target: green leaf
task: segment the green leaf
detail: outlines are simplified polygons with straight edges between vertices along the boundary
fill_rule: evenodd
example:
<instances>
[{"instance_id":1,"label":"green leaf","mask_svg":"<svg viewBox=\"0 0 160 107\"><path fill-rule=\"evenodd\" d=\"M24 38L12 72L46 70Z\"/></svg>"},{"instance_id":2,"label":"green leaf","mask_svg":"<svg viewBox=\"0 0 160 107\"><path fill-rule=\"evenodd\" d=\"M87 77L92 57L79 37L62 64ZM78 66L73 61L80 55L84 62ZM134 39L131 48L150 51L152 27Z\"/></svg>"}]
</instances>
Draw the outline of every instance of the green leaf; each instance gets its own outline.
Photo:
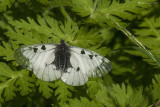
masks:
<instances>
[{"instance_id":1,"label":"green leaf","mask_svg":"<svg viewBox=\"0 0 160 107\"><path fill-rule=\"evenodd\" d=\"M82 0L84 1L76 0L72 0L73 4L72 9L73 11L77 12L77 14L82 16L83 17L90 15L94 10L93 5L93 3L94 5L93 0Z\"/></svg>"},{"instance_id":2,"label":"green leaf","mask_svg":"<svg viewBox=\"0 0 160 107\"><path fill-rule=\"evenodd\" d=\"M124 23L123 20L132 20L136 17L138 17L136 16L145 10L143 9L149 7L153 6L148 2L154 2L157 0L125 0L125 2L123 3L121 3L116 0L110 1L104 0L100 0L97 5L97 9L96 7L94 14L93 12L92 17L90 17L90 20L98 22L104 22L109 19L106 18L109 17L109 18L117 21L120 25L125 26L128 24L126 23ZM145 3L145 5L138 4L141 2L141 3Z\"/></svg>"},{"instance_id":3,"label":"green leaf","mask_svg":"<svg viewBox=\"0 0 160 107\"><path fill-rule=\"evenodd\" d=\"M158 23L159 23L160 19L160 18L155 19L154 17L150 18L145 18L143 22L139 25L137 29L134 29L134 30L136 34L137 35L138 35L137 39L141 41L141 45L142 44L151 50L149 51L151 52L147 52L146 49L139 47L140 48L136 47L132 47L135 49L143 53L145 54L143 54L139 53L133 50L127 50L128 53L134 55L140 56L144 58L144 61L146 61L150 64L156 66L160 66L160 60L158 56L159 56L159 52L158 49L159 51L160 41L160 30L158 29L160 26Z\"/></svg>"},{"instance_id":4,"label":"green leaf","mask_svg":"<svg viewBox=\"0 0 160 107\"><path fill-rule=\"evenodd\" d=\"M0 79L0 80L4 82L0 84L0 91L1 95L0 98L0 102L3 102L3 98L4 96L5 101L11 100L16 96L16 92L19 91L22 96L25 95L29 94L34 86L33 82L35 81L34 78L29 77L29 72L28 72L25 70L18 71L14 71L6 64L1 62L0 65L0 78L5 78L4 80ZM2 96L3 94L3 97Z\"/></svg>"},{"instance_id":5,"label":"green leaf","mask_svg":"<svg viewBox=\"0 0 160 107\"><path fill-rule=\"evenodd\" d=\"M0 69L1 73L0 71L0 77L5 77L6 78L5 81L4 80L2 84L1 82L0 88L0 92L3 92L5 100L6 101L10 100L14 98L16 96L15 91L17 91L17 89L14 85L15 82L17 78L16 77L15 71L14 73L11 69L11 68L4 63L1 62L0 65ZM1 101L4 101L2 99L1 97Z\"/></svg>"},{"instance_id":6,"label":"green leaf","mask_svg":"<svg viewBox=\"0 0 160 107\"><path fill-rule=\"evenodd\" d=\"M81 97L80 100L76 99L71 100L69 105L65 105L64 107L105 107L101 104L97 103L94 101L90 101L86 98L85 97Z\"/></svg>"},{"instance_id":7,"label":"green leaf","mask_svg":"<svg viewBox=\"0 0 160 107\"><path fill-rule=\"evenodd\" d=\"M14 85L14 83L16 80L17 79L12 79L6 82L8 83L4 84L6 85L4 91L4 95L5 101L12 100L16 95L15 91L17 91L17 89Z\"/></svg>"},{"instance_id":8,"label":"green leaf","mask_svg":"<svg viewBox=\"0 0 160 107\"><path fill-rule=\"evenodd\" d=\"M54 87L53 83L40 80L39 78L36 82L36 86L39 86L39 92L42 93L43 96L48 99L49 98L51 97L53 93L53 89L51 88L55 88Z\"/></svg>"},{"instance_id":9,"label":"green leaf","mask_svg":"<svg viewBox=\"0 0 160 107\"><path fill-rule=\"evenodd\" d=\"M106 106L111 107L139 107L143 106L146 107L148 104L148 100L144 97L142 91L143 93L143 89L141 88L138 90L134 89L130 86L125 86L123 83L121 87L119 87L121 86L117 84L113 84L113 86L107 88L102 85L101 86L101 91L100 89L96 95L96 99L100 102Z\"/></svg>"},{"instance_id":10,"label":"green leaf","mask_svg":"<svg viewBox=\"0 0 160 107\"><path fill-rule=\"evenodd\" d=\"M56 82L55 81L54 87L56 88L55 93L55 94L57 97L57 99L59 103L60 106L61 104L61 106L68 101L69 101L72 96L71 90L72 92L74 89L75 88L64 83L60 80Z\"/></svg>"},{"instance_id":11,"label":"green leaf","mask_svg":"<svg viewBox=\"0 0 160 107\"><path fill-rule=\"evenodd\" d=\"M80 46L86 48L87 48L93 45L94 46L98 44L100 44L101 40L103 39L101 35L99 33L101 32L97 31L97 29L88 30L88 28L84 27L82 28L81 28L76 37L74 41L70 42L74 45Z\"/></svg>"},{"instance_id":12,"label":"green leaf","mask_svg":"<svg viewBox=\"0 0 160 107\"><path fill-rule=\"evenodd\" d=\"M160 45L159 40L160 42L160 28L159 30L160 24L159 25L160 19L160 17L155 19L156 18L152 17L150 18L146 18L142 21L141 25L140 23L137 29L134 29L136 35L138 35L138 39L142 41L143 44L149 48L153 49L151 48L157 49ZM150 41L154 41L155 42L150 42ZM153 43L156 42L156 44Z\"/></svg>"},{"instance_id":13,"label":"green leaf","mask_svg":"<svg viewBox=\"0 0 160 107\"><path fill-rule=\"evenodd\" d=\"M11 4L16 1L14 0L0 0L0 12L6 11L7 7L10 8L11 8Z\"/></svg>"},{"instance_id":14,"label":"green leaf","mask_svg":"<svg viewBox=\"0 0 160 107\"><path fill-rule=\"evenodd\" d=\"M0 107L1 107L1 103L4 103L4 99L2 97L3 89L5 89L1 86L0 87ZM0 84L0 86L1 85L3 84Z\"/></svg>"},{"instance_id":15,"label":"green leaf","mask_svg":"<svg viewBox=\"0 0 160 107\"><path fill-rule=\"evenodd\" d=\"M50 3L49 1L51 0L36 0L39 2L46 5Z\"/></svg>"},{"instance_id":16,"label":"green leaf","mask_svg":"<svg viewBox=\"0 0 160 107\"><path fill-rule=\"evenodd\" d=\"M11 45L7 43L3 42L4 47L2 46L0 46L0 51L1 49L0 56L4 56L4 59L7 61L14 60L14 56L13 58L14 54L14 50L13 52Z\"/></svg>"},{"instance_id":17,"label":"green leaf","mask_svg":"<svg viewBox=\"0 0 160 107\"><path fill-rule=\"evenodd\" d=\"M33 91L34 86L35 88L34 81L35 83L35 78L29 76L29 71L25 70L21 70L19 74L19 76L16 82L16 86L20 87L17 89L19 90L21 95L23 96L28 94Z\"/></svg>"},{"instance_id":18,"label":"green leaf","mask_svg":"<svg viewBox=\"0 0 160 107\"><path fill-rule=\"evenodd\" d=\"M67 18L64 24L64 25L60 22L59 22L52 18L48 16L45 16L45 18L43 18L38 15L37 18L38 23L37 23L32 19L28 17L28 22L24 21L26 20L17 21L19 20L13 21L11 21L10 24L15 27L16 32L12 30L6 33L7 36L14 40L18 40L17 41L20 45L21 43L26 44L41 43L42 40L44 42L49 41L49 38L52 38L52 42L55 43L59 43L59 38L57 38L57 36L63 39L65 39L67 36L68 38L66 39L71 39L72 40L76 33L77 33L78 29L77 25L72 20L68 19ZM42 38L46 37L46 39L45 40ZM51 43L51 40L50 41Z\"/></svg>"},{"instance_id":19,"label":"green leaf","mask_svg":"<svg viewBox=\"0 0 160 107\"><path fill-rule=\"evenodd\" d=\"M90 97L90 98L94 99L94 98L98 91L99 88L100 90L100 86L97 81L89 81L86 83L88 88L87 87L87 91L86 89L87 93Z\"/></svg>"},{"instance_id":20,"label":"green leaf","mask_svg":"<svg viewBox=\"0 0 160 107\"><path fill-rule=\"evenodd\" d=\"M101 55L105 56L108 55L106 56L111 55L111 49L108 48L103 46L102 48L101 44L100 44L96 46L89 47L89 49L94 51L100 54Z\"/></svg>"},{"instance_id":21,"label":"green leaf","mask_svg":"<svg viewBox=\"0 0 160 107\"><path fill-rule=\"evenodd\" d=\"M125 2L121 3L116 0L111 1L107 0L94 0L96 1L90 0L81 1L77 0L73 0L72 2L73 2L72 10L83 17L89 16L88 20L87 22L100 24L101 23L105 23L108 17L112 19L117 21L120 25L127 25L127 23L124 23L123 20L133 20L139 14L144 11L144 8L151 7L153 2L157 1L155 0L126 0ZM141 4L144 3L145 5Z\"/></svg>"},{"instance_id":22,"label":"green leaf","mask_svg":"<svg viewBox=\"0 0 160 107\"><path fill-rule=\"evenodd\" d=\"M154 102L155 100L160 98L160 75L158 74L156 74L154 80L153 78L152 83L153 85L149 88L152 88L148 91L151 91L152 97Z\"/></svg>"},{"instance_id":23,"label":"green leaf","mask_svg":"<svg viewBox=\"0 0 160 107\"><path fill-rule=\"evenodd\" d=\"M0 69L1 73L0 71L0 76L8 78L13 78L14 77L14 73L8 65L4 63L0 62Z\"/></svg>"},{"instance_id":24,"label":"green leaf","mask_svg":"<svg viewBox=\"0 0 160 107\"><path fill-rule=\"evenodd\" d=\"M67 6L71 6L72 4L72 0L54 0L52 6L54 7Z\"/></svg>"},{"instance_id":25,"label":"green leaf","mask_svg":"<svg viewBox=\"0 0 160 107\"><path fill-rule=\"evenodd\" d=\"M4 21L5 20L9 21L14 19L13 18L10 14L10 11L8 11L6 12L2 14L1 14L0 27L1 29L5 30L12 29L12 28L9 24L8 22Z\"/></svg>"}]
</instances>

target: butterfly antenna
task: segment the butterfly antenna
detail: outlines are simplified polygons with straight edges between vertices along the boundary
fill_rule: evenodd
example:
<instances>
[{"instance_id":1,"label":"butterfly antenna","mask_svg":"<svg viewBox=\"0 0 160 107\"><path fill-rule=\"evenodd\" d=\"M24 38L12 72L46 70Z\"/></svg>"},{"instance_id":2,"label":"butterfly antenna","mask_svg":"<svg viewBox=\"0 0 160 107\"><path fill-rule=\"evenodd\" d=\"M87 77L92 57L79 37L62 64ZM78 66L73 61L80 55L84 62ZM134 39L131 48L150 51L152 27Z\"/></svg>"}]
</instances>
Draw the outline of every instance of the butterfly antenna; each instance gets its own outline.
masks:
<instances>
[{"instance_id":1,"label":"butterfly antenna","mask_svg":"<svg viewBox=\"0 0 160 107\"><path fill-rule=\"evenodd\" d=\"M53 33L51 33L60 39L61 40L63 38L61 38L55 34Z\"/></svg>"},{"instance_id":2,"label":"butterfly antenna","mask_svg":"<svg viewBox=\"0 0 160 107\"><path fill-rule=\"evenodd\" d=\"M72 33L76 32L74 31L65 38L63 39L66 40Z\"/></svg>"}]
</instances>

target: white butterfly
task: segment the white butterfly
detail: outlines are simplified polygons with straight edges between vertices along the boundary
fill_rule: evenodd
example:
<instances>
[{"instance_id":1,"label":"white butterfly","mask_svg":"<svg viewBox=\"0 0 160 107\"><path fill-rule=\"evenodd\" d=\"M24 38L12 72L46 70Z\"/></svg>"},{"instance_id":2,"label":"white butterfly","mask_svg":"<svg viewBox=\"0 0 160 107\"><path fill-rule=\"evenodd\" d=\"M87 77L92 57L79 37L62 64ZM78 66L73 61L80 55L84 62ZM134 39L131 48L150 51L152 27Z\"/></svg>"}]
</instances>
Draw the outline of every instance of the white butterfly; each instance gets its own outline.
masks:
<instances>
[{"instance_id":1,"label":"white butterfly","mask_svg":"<svg viewBox=\"0 0 160 107\"><path fill-rule=\"evenodd\" d=\"M56 80L60 78L65 83L69 85L75 86L79 86L84 84L88 81L88 77L98 77L103 75L109 72L112 68L110 61L106 58L102 56L95 52L81 48L70 46L63 40L61 40L60 44L35 44L22 47L17 50L16 50L14 55L16 60L20 65L29 70L33 71L36 76L40 79L46 81L52 81Z\"/></svg>"}]
</instances>

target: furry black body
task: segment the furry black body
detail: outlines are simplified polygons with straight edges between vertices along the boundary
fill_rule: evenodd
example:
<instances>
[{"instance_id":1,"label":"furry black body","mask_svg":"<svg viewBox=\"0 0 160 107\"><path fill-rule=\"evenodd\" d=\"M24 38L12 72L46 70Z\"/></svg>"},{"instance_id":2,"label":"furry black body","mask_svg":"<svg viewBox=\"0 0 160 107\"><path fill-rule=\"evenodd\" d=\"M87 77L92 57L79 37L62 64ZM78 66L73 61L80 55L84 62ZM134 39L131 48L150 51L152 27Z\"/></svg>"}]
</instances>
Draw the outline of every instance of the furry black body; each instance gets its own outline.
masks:
<instances>
[{"instance_id":1,"label":"furry black body","mask_svg":"<svg viewBox=\"0 0 160 107\"><path fill-rule=\"evenodd\" d=\"M60 44L57 45L55 51L55 61L54 59L53 64L55 64L57 70L60 70L65 72L67 68L72 67L70 61L71 54L70 51L70 47L66 44L64 40L62 40L61 39Z\"/></svg>"}]
</instances>

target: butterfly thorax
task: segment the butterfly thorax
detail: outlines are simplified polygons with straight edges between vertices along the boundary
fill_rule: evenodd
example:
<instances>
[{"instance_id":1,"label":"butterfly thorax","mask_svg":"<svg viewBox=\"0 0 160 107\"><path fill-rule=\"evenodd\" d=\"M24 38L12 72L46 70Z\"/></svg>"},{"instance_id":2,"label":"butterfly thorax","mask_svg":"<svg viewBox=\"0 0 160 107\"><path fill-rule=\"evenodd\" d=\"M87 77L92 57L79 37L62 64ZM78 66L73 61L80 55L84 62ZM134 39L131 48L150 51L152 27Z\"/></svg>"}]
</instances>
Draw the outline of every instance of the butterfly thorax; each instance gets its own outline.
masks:
<instances>
[{"instance_id":1,"label":"butterfly thorax","mask_svg":"<svg viewBox=\"0 0 160 107\"><path fill-rule=\"evenodd\" d=\"M70 55L71 57L70 51L70 47L66 44L64 40L61 40L60 44L56 46L55 53L55 61L54 59L53 64L55 64L57 70L61 70L66 71L67 68L71 67L70 60Z\"/></svg>"}]
</instances>

